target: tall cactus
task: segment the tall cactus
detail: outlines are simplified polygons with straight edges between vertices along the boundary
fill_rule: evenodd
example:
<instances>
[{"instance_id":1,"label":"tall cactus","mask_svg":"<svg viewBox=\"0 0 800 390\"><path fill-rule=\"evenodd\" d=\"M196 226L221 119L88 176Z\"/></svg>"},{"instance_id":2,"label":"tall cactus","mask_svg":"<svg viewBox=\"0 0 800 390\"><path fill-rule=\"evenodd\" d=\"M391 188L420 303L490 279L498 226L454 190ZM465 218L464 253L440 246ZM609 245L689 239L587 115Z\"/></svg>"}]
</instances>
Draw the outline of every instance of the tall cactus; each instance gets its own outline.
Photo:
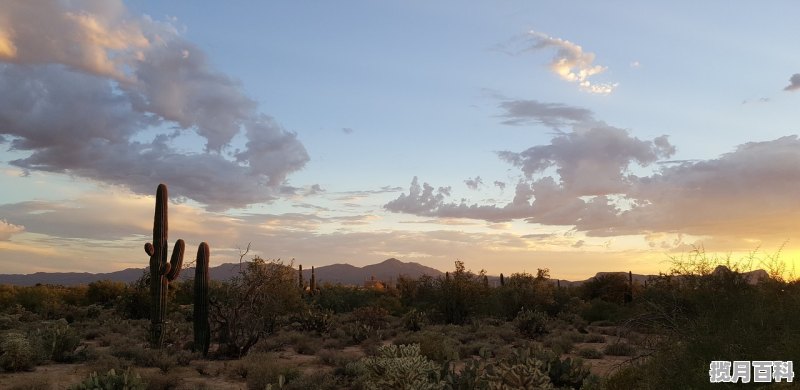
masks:
<instances>
[{"instance_id":1,"label":"tall cactus","mask_svg":"<svg viewBox=\"0 0 800 390\"><path fill-rule=\"evenodd\" d=\"M182 239L176 241L170 261L167 263L168 241L168 201L167 188L165 184L159 184L157 190L153 234L153 243L146 243L144 247L146 252L150 257L151 320L150 338L151 346L158 349L163 345L168 289L169 283L177 278L181 270L185 245Z\"/></svg>"},{"instance_id":2,"label":"tall cactus","mask_svg":"<svg viewBox=\"0 0 800 390\"><path fill-rule=\"evenodd\" d=\"M633 282L632 271L629 271L628 278L628 285L625 292L624 297L624 303L628 303L632 302L633 298Z\"/></svg>"},{"instance_id":3,"label":"tall cactus","mask_svg":"<svg viewBox=\"0 0 800 390\"><path fill-rule=\"evenodd\" d=\"M310 294L312 294L313 295L316 291L316 283L315 270L313 265L311 270L310 285Z\"/></svg>"},{"instance_id":4,"label":"tall cactus","mask_svg":"<svg viewBox=\"0 0 800 390\"><path fill-rule=\"evenodd\" d=\"M202 242L199 246L197 254L194 284L194 301L193 314L194 336L194 347L195 351L202 352L203 356L207 355L210 344L210 328L208 316L209 312L209 294L208 290L209 282L209 272L210 250L207 242Z\"/></svg>"},{"instance_id":5,"label":"tall cactus","mask_svg":"<svg viewBox=\"0 0 800 390\"><path fill-rule=\"evenodd\" d=\"M304 290L304 286L303 273L302 265L299 265L298 274L298 286L301 292Z\"/></svg>"}]
</instances>

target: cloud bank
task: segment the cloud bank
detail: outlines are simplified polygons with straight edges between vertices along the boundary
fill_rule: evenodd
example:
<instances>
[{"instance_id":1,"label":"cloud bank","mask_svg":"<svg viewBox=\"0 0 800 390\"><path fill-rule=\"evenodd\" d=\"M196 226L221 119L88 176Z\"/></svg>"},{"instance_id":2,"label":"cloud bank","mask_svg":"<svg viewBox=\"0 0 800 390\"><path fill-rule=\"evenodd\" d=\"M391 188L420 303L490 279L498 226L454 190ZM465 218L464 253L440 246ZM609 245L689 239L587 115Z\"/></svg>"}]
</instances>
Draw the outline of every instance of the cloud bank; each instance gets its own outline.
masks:
<instances>
[{"instance_id":1,"label":"cloud bank","mask_svg":"<svg viewBox=\"0 0 800 390\"><path fill-rule=\"evenodd\" d=\"M8 162L22 169L66 173L102 182L123 185L138 193L150 194L158 182L169 182L171 195L191 198L213 209L240 207L273 199L289 174L302 168L310 158L294 133L287 131L272 118L260 112L256 103L245 95L240 83L212 68L203 52L180 36L172 25L129 13L120 1L94 2L87 1L63 2L53 0L32 2L4 2L4 13L0 17L0 129L1 140L12 150L28 152L29 156ZM180 135L193 135L205 140L205 150L198 152L185 152L171 141ZM246 140L243 148L233 150L232 140L239 135Z\"/></svg>"},{"instance_id":2,"label":"cloud bank","mask_svg":"<svg viewBox=\"0 0 800 390\"><path fill-rule=\"evenodd\" d=\"M446 193L414 178L408 191L383 206L388 211L429 217L478 219L493 223L520 220L546 225L571 226L589 236L601 236L669 234L713 237L722 240L756 240L762 242L780 242L787 239L800 217L800 206L795 197L800 191L800 139L796 136L787 136L770 141L746 143L715 159L679 161L657 165L675 154L675 148L664 135L646 141L633 136L627 131L597 121L574 124L572 132L554 135L549 144L534 146L521 151L500 151L498 157L519 169L524 177L516 184L514 200L505 204L483 204L452 201ZM638 167L650 167L650 173L643 169Z\"/></svg>"}]
</instances>

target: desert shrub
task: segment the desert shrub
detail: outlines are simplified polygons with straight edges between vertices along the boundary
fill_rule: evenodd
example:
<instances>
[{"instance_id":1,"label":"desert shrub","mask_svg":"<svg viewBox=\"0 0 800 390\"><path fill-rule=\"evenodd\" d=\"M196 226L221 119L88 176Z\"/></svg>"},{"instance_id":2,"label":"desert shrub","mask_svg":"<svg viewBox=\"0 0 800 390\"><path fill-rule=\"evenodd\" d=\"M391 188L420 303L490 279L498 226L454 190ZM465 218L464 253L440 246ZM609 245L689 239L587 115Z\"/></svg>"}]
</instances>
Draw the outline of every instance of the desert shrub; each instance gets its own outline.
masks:
<instances>
[{"instance_id":1,"label":"desert shrub","mask_svg":"<svg viewBox=\"0 0 800 390\"><path fill-rule=\"evenodd\" d=\"M317 353L322 347L323 342L320 338L314 337L304 337L299 339L295 342L294 347L296 352L305 355L313 355Z\"/></svg>"},{"instance_id":2,"label":"desert shrub","mask_svg":"<svg viewBox=\"0 0 800 390\"><path fill-rule=\"evenodd\" d=\"M5 313L0 313L0 331L8 330L13 329L19 327L22 323L18 320L18 316L12 315Z\"/></svg>"},{"instance_id":3,"label":"desert shrub","mask_svg":"<svg viewBox=\"0 0 800 390\"><path fill-rule=\"evenodd\" d=\"M34 340L35 348L41 360L52 360L58 362L66 362L74 360L74 352L80 343L80 339L74 329L71 328L65 319L59 319L61 320L42 323L40 327L30 332L28 338Z\"/></svg>"},{"instance_id":4,"label":"desert shrub","mask_svg":"<svg viewBox=\"0 0 800 390\"><path fill-rule=\"evenodd\" d=\"M316 355L323 364L329 365L335 367L343 367L350 363L356 361L360 358L359 354L351 352L346 352L335 350L327 349L323 349L318 351Z\"/></svg>"},{"instance_id":5,"label":"desert shrub","mask_svg":"<svg viewBox=\"0 0 800 390\"><path fill-rule=\"evenodd\" d=\"M53 386L50 382L48 378L44 377L38 377L34 378L26 379L26 383L12 385L8 390L49 390L53 388Z\"/></svg>"},{"instance_id":6,"label":"desert shrub","mask_svg":"<svg viewBox=\"0 0 800 390\"><path fill-rule=\"evenodd\" d=\"M616 323L624 317L623 308L618 304L600 299L592 299L582 310L580 314L585 320L591 323L598 321L607 321L606 323L611 324Z\"/></svg>"},{"instance_id":7,"label":"desert shrub","mask_svg":"<svg viewBox=\"0 0 800 390\"><path fill-rule=\"evenodd\" d=\"M383 308L375 306L367 306L365 307L360 307L353 310L351 315L355 322L359 322L375 329L381 329L385 327L388 322L388 311Z\"/></svg>"},{"instance_id":8,"label":"desert shrub","mask_svg":"<svg viewBox=\"0 0 800 390\"><path fill-rule=\"evenodd\" d=\"M164 349L156 350L147 349L138 344L125 343L123 344L116 344L112 345L110 351L112 355L120 358L127 359L133 362L138 366L145 367L154 367L159 368L162 372L166 373L177 364L177 357L172 353Z\"/></svg>"},{"instance_id":9,"label":"desert shrub","mask_svg":"<svg viewBox=\"0 0 800 390\"><path fill-rule=\"evenodd\" d=\"M86 293L86 297L89 303L92 304L109 305L122 298L125 294L127 287L123 282L119 282L108 280L102 280L89 283Z\"/></svg>"},{"instance_id":10,"label":"desert shrub","mask_svg":"<svg viewBox=\"0 0 800 390\"><path fill-rule=\"evenodd\" d=\"M243 363L244 373L238 374L245 377L248 389L264 389L269 385L277 385L281 379L286 383L290 383L300 376L300 371L295 367L290 364L277 361L274 356L267 354L250 354L245 358Z\"/></svg>"},{"instance_id":11,"label":"desert shrub","mask_svg":"<svg viewBox=\"0 0 800 390\"><path fill-rule=\"evenodd\" d=\"M419 346L420 352L423 356L440 364L452 360L458 360L461 345L459 341L441 332L432 331L427 330L421 332L411 333L398 337L394 340L394 345L414 344Z\"/></svg>"},{"instance_id":12,"label":"desert shrub","mask_svg":"<svg viewBox=\"0 0 800 390\"><path fill-rule=\"evenodd\" d=\"M343 329L345 334L349 336L350 342L356 344L360 343L369 338L377 335L379 331L371 326L360 322L356 321L344 325Z\"/></svg>"},{"instance_id":13,"label":"desert shrub","mask_svg":"<svg viewBox=\"0 0 800 390\"><path fill-rule=\"evenodd\" d=\"M176 373L155 372L149 375L146 375L143 379L147 384L147 390L169 390L178 389L183 379Z\"/></svg>"},{"instance_id":14,"label":"desert shrub","mask_svg":"<svg viewBox=\"0 0 800 390\"><path fill-rule=\"evenodd\" d=\"M367 355L372 356L378 353L379 348L384 345L381 339L376 337L370 337L359 344L360 349Z\"/></svg>"},{"instance_id":15,"label":"desert shrub","mask_svg":"<svg viewBox=\"0 0 800 390\"><path fill-rule=\"evenodd\" d=\"M546 313L538 311L534 311L529 309L521 309L514 321L515 325L519 332L528 337L533 338L548 333L550 323L550 319Z\"/></svg>"},{"instance_id":16,"label":"desert shrub","mask_svg":"<svg viewBox=\"0 0 800 390\"><path fill-rule=\"evenodd\" d=\"M335 375L326 371L315 371L311 373L303 375L297 378L283 386L283 389L288 390L334 390L342 388L342 386Z\"/></svg>"},{"instance_id":17,"label":"desert shrub","mask_svg":"<svg viewBox=\"0 0 800 390\"><path fill-rule=\"evenodd\" d=\"M573 349L574 343L570 337L562 335L551 335L544 340L544 346L550 348L555 352L559 354L564 354L568 353Z\"/></svg>"},{"instance_id":18,"label":"desert shrub","mask_svg":"<svg viewBox=\"0 0 800 390\"><path fill-rule=\"evenodd\" d=\"M590 374L588 367L584 363L581 359L576 359L570 358L560 359L557 355L547 360L548 374L553 385L559 388L569 388L578 389L583 388L584 382Z\"/></svg>"},{"instance_id":19,"label":"desert shrub","mask_svg":"<svg viewBox=\"0 0 800 390\"><path fill-rule=\"evenodd\" d=\"M242 268L239 275L217 286L212 284L209 315L214 337L220 344L218 354L224 357L240 357L245 355L261 338L274 332L280 318L297 311L304 305L296 288L296 272L291 265L285 265L280 261L266 261L256 257Z\"/></svg>"},{"instance_id":20,"label":"desert shrub","mask_svg":"<svg viewBox=\"0 0 800 390\"><path fill-rule=\"evenodd\" d=\"M604 355L603 352L597 349L590 347L583 347L583 348L578 349L577 354L583 358L590 359L602 359Z\"/></svg>"},{"instance_id":21,"label":"desert shrub","mask_svg":"<svg viewBox=\"0 0 800 390\"><path fill-rule=\"evenodd\" d=\"M503 345L503 340L496 337L482 340L477 340L466 344L462 344L459 349L459 356L465 357L474 356L480 356L492 353L490 352L498 347L498 346Z\"/></svg>"},{"instance_id":22,"label":"desert shrub","mask_svg":"<svg viewBox=\"0 0 800 390\"><path fill-rule=\"evenodd\" d=\"M605 343L605 339L606 340L604 336L600 334L590 333L585 336L583 342L588 343Z\"/></svg>"},{"instance_id":23,"label":"desert shrub","mask_svg":"<svg viewBox=\"0 0 800 390\"><path fill-rule=\"evenodd\" d=\"M300 330L317 332L316 333L321 335L328 334L334 325L334 314L332 310L315 307L309 307L303 310L300 310L299 314L292 317L293 321L297 324Z\"/></svg>"},{"instance_id":24,"label":"desert shrub","mask_svg":"<svg viewBox=\"0 0 800 390\"><path fill-rule=\"evenodd\" d=\"M439 378L439 367L436 363L425 358L421 353L419 344L410 345L390 345L378 347L377 356L364 358L347 366L349 371L356 374L365 389L440 389L442 384Z\"/></svg>"},{"instance_id":25,"label":"desert shrub","mask_svg":"<svg viewBox=\"0 0 800 390\"><path fill-rule=\"evenodd\" d=\"M0 341L0 366L6 371L20 371L32 369L36 363L36 354L34 348L26 337L20 333L13 332L3 335Z\"/></svg>"},{"instance_id":26,"label":"desert shrub","mask_svg":"<svg viewBox=\"0 0 800 390\"><path fill-rule=\"evenodd\" d=\"M132 362L128 360L118 358L118 357L101 352L98 357L89 366L89 371L96 372L107 372L113 368L117 373L124 371L132 366Z\"/></svg>"},{"instance_id":27,"label":"desert shrub","mask_svg":"<svg viewBox=\"0 0 800 390\"><path fill-rule=\"evenodd\" d=\"M621 342L610 344L605 347L604 352L606 355L615 356L632 356L636 353L636 348L632 345L627 343Z\"/></svg>"},{"instance_id":28,"label":"desert shrub","mask_svg":"<svg viewBox=\"0 0 800 390\"><path fill-rule=\"evenodd\" d=\"M112 369L105 374L99 375L95 372L91 373L85 380L78 384L71 386L69 390L94 390L98 389L109 390L146 390L147 386L145 382L141 380L141 376L130 370L122 372L118 372Z\"/></svg>"}]
</instances>

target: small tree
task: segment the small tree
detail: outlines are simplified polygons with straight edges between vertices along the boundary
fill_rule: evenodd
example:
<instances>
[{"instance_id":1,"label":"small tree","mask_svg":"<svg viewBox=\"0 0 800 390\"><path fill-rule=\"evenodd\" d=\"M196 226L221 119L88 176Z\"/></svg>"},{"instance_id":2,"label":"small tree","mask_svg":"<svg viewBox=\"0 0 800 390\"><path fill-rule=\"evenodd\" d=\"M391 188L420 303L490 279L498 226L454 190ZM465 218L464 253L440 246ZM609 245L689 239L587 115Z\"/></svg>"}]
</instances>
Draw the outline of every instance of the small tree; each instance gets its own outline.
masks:
<instances>
[{"instance_id":1,"label":"small tree","mask_svg":"<svg viewBox=\"0 0 800 390\"><path fill-rule=\"evenodd\" d=\"M268 262L256 256L252 261L245 264L238 275L210 292L211 297L209 317L215 338L220 345L218 353L224 357L240 357L246 355L248 351L260 338L273 332L280 317L300 310L303 303L295 288L296 284L295 271L291 265L284 265L280 260Z\"/></svg>"}]
</instances>

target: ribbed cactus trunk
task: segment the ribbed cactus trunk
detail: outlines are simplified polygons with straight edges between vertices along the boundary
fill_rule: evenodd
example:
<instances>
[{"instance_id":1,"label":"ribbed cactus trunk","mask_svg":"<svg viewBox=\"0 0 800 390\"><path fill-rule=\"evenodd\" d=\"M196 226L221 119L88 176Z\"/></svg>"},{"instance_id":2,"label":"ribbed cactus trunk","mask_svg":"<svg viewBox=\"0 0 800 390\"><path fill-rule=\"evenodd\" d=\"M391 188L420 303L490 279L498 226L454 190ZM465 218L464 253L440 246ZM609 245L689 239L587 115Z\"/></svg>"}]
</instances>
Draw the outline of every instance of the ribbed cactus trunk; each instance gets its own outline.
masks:
<instances>
[{"instance_id":1,"label":"ribbed cactus trunk","mask_svg":"<svg viewBox=\"0 0 800 390\"><path fill-rule=\"evenodd\" d=\"M313 265L311 270L310 285L310 294L314 294L316 291L316 283L315 270Z\"/></svg>"},{"instance_id":2,"label":"ribbed cactus trunk","mask_svg":"<svg viewBox=\"0 0 800 390\"><path fill-rule=\"evenodd\" d=\"M631 303L633 299L633 284L632 271L629 271L629 274L627 290L624 297L625 303Z\"/></svg>"},{"instance_id":3,"label":"ribbed cactus trunk","mask_svg":"<svg viewBox=\"0 0 800 390\"><path fill-rule=\"evenodd\" d=\"M164 339L167 298L169 283L177 278L181 270L185 243L180 238L175 244L172 256L169 262L167 261L168 247L168 197L166 185L160 183L157 190L153 234L153 243L145 243L145 251L150 257L151 326L150 333L151 347L161 348Z\"/></svg>"},{"instance_id":4,"label":"ribbed cactus trunk","mask_svg":"<svg viewBox=\"0 0 800 390\"><path fill-rule=\"evenodd\" d=\"M194 282L194 301L193 314L194 336L194 347L195 351L201 352L203 356L207 356L210 344L210 328L208 316L209 312L209 272L210 250L208 244L204 242L199 245L197 254L195 275Z\"/></svg>"},{"instance_id":5,"label":"ribbed cactus trunk","mask_svg":"<svg viewBox=\"0 0 800 390\"><path fill-rule=\"evenodd\" d=\"M298 276L298 286L301 292L304 290L304 286L303 273L302 265L299 265Z\"/></svg>"}]
</instances>

